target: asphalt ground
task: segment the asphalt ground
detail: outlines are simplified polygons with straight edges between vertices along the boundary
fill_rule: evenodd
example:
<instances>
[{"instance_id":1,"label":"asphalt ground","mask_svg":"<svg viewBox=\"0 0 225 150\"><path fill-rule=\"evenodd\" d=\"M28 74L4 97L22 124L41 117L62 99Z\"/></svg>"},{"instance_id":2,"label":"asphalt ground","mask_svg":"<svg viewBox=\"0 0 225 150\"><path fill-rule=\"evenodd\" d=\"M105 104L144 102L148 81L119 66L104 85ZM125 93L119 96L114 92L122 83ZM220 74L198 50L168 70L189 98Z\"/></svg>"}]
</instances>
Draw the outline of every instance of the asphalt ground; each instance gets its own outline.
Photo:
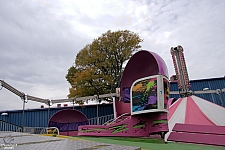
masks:
<instances>
[{"instance_id":1,"label":"asphalt ground","mask_svg":"<svg viewBox=\"0 0 225 150\"><path fill-rule=\"evenodd\" d=\"M23 150L97 150L95 149L104 150L140 150L141 148L137 146L126 146L124 145L100 143L100 141L92 141L78 138L74 138L62 136L56 136L58 137L40 135L16 132L0 132L0 149L4 149Z\"/></svg>"},{"instance_id":2,"label":"asphalt ground","mask_svg":"<svg viewBox=\"0 0 225 150\"><path fill-rule=\"evenodd\" d=\"M171 142L165 143L164 140L156 138L136 138L114 137L81 137L59 136L53 137L52 135L48 135L48 136L32 134L16 132L0 132L0 149L28 150L97 150L95 149L102 150L162 150L180 150L178 149L185 150L225 150L225 147L214 146L208 145L193 144L181 143L177 143Z\"/></svg>"}]
</instances>

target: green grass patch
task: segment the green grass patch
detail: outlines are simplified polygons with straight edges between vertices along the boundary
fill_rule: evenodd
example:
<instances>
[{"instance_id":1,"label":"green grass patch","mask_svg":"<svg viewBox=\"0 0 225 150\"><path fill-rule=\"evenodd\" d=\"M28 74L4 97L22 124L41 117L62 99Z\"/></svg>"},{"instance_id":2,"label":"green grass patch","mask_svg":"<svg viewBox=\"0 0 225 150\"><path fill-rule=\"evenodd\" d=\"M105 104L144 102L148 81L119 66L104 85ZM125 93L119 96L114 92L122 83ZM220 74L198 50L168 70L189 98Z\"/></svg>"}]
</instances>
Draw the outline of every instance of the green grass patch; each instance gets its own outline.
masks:
<instances>
[{"instance_id":1,"label":"green grass patch","mask_svg":"<svg viewBox=\"0 0 225 150\"><path fill-rule=\"evenodd\" d=\"M165 143L163 139L155 138L138 138L132 137L134 138L130 137L103 137L106 139L116 140L123 141L137 142L152 143Z\"/></svg>"},{"instance_id":2,"label":"green grass patch","mask_svg":"<svg viewBox=\"0 0 225 150\"><path fill-rule=\"evenodd\" d=\"M124 145L128 146L132 146L141 147L142 149L143 150L164 150L225 150L225 148L224 147L205 145L196 144L178 143L170 142L166 144L165 143L162 139L146 138L135 138L117 137L78 137L85 140L88 140L102 143L113 144Z\"/></svg>"}]
</instances>

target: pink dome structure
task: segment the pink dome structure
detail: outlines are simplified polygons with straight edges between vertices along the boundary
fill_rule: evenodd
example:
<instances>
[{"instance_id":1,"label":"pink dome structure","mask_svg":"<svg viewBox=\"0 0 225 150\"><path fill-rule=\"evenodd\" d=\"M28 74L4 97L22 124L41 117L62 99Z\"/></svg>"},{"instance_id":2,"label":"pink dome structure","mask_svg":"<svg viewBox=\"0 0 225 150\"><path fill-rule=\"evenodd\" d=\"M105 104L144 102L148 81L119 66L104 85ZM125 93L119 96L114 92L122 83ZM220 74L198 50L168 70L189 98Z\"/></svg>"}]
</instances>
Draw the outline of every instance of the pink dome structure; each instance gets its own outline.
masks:
<instances>
[{"instance_id":1,"label":"pink dome structure","mask_svg":"<svg viewBox=\"0 0 225 150\"><path fill-rule=\"evenodd\" d=\"M57 127L59 130L59 134L62 135L73 136L77 136L78 126L83 125L89 125L87 117L81 112L77 110L71 109L64 109L54 114L50 119L48 125L50 127Z\"/></svg>"}]
</instances>

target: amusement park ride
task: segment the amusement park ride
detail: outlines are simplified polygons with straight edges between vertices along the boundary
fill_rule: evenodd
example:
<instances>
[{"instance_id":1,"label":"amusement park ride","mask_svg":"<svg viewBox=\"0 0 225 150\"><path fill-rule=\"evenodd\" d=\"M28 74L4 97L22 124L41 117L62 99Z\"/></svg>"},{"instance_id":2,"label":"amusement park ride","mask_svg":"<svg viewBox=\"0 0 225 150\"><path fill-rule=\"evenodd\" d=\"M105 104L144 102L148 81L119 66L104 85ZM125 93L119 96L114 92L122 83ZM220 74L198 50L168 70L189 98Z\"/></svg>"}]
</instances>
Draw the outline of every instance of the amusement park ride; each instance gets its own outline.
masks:
<instances>
[{"instance_id":1,"label":"amusement park ride","mask_svg":"<svg viewBox=\"0 0 225 150\"><path fill-rule=\"evenodd\" d=\"M178 89L180 90L180 94L181 96L185 96L185 97L190 95L192 94L189 90L191 86L190 87L190 83L189 79L186 65L183 52L183 48L180 46L178 46L174 48L172 46L171 51L171 53L174 66L177 79L178 79Z\"/></svg>"},{"instance_id":2,"label":"amusement park ride","mask_svg":"<svg viewBox=\"0 0 225 150\"><path fill-rule=\"evenodd\" d=\"M148 137L154 134L159 134L163 139L168 130L168 122L167 118L168 108L167 102L168 102L170 93L169 88L168 72L167 67L163 59L156 53L144 50L141 50L133 55L126 65L121 81L119 93L114 93L101 95L67 99L59 99L55 100L43 99L24 94L8 84L4 81L0 79L0 85L10 91L19 96L23 101L23 113L25 104L29 100L44 103L50 107L52 104L57 103L72 102L74 105L76 101L85 101L91 99L113 97L114 119L108 121L102 125L82 125L78 126L78 136L107 136L140 137ZM197 91L193 92L189 90L190 86L187 70L184 58L183 49L181 46L171 47L171 53L175 69L176 75L178 79L178 84L179 92L171 92L171 94L180 94L181 97L185 97L193 94L208 93L216 93L216 91Z\"/></svg>"},{"instance_id":3,"label":"amusement park ride","mask_svg":"<svg viewBox=\"0 0 225 150\"><path fill-rule=\"evenodd\" d=\"M114 109L115 119L109 121L102 125L82 125L78 127L78 136L109 136L144 137L148 137L152 134L160 134L163 138L165 134L168 130L167 121L167 102L169 98L169 88L168 73L166 65L162 58L158 55L156 53L142 50L133 55L126 66L122 77L120 89L120 98L116 97L114 100Z\"/></svg>"}]
</instances>

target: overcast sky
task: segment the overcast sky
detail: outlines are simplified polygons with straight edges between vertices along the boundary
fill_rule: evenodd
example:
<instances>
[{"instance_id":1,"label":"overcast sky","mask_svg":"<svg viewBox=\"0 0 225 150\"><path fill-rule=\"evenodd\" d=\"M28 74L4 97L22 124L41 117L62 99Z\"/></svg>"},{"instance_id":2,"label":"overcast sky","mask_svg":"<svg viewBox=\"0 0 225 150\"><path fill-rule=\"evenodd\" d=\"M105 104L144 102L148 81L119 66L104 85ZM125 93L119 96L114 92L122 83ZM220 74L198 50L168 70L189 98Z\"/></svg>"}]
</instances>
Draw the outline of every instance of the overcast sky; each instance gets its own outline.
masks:
<instances>
[{"instance_id":1,"label":"overcast sky","mask_svg":"<svg viewBox=\"0 0 225 150\"><path fill-rule=\"evenodd\" d=\"M81 0L77 1L71 0L1 0L0 3L0 78L19 90L27 94L41 98L52 99L66 98L70 87L65 78L68 69L74 62L77 53L87 44L91 43L93 39L99 36L108 30L116 31L126 29L137 33L145 40L141 44L143 49L158 53L166 62L170 76L174 74L174 70L170 53L171 46L183 45L184 53L189 74L190 80L197 79L219 77L225 76L225 0L182 0L178 1L172 0L148 0L144 1L140 0L103 0L91 1ZM3 88L0 91L0 110L22 109L22 102L20 98ZM40 108L41 103L31 102L26 103L26 108Z\"/></svg>"}]
</instances>

